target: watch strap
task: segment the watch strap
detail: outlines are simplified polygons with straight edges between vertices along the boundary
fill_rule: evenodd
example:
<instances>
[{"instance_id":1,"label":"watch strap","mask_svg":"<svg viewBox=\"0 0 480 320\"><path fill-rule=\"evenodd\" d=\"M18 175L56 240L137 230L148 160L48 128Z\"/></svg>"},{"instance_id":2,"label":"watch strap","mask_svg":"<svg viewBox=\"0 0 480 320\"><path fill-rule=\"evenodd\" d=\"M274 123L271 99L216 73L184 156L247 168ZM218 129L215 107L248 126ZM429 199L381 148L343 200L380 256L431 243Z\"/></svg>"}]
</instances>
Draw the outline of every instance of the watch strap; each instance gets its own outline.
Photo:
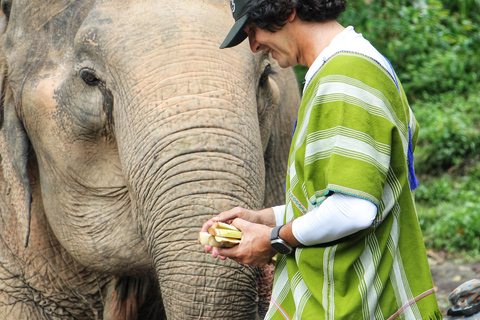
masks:
<instances>
[{"instance_id":1,"label":"watch strap","mask_svg":"<svg viewBox=\"0 0 480 320\"><path fill-rule=\"evenodd\" d=\"M294 249L293 249L291 245L289 244L279 236L279 232L283 225L281 225L273 228L271 232L270 241L271 246L279 253L284 254L288 254L292 253Z\"/></svg>"},{"instance_id":2,"label":"watch strap","mask_svg":"<svg viewBox=\"0 0 480 320\"><path fill-rule=\"evenodd\" d=\"M280 227L281 229L283 226L284 225L280 225L278 226L277 226L272 229L270 239L271 241L279 238Z\"/></svg>"}]
</instances>

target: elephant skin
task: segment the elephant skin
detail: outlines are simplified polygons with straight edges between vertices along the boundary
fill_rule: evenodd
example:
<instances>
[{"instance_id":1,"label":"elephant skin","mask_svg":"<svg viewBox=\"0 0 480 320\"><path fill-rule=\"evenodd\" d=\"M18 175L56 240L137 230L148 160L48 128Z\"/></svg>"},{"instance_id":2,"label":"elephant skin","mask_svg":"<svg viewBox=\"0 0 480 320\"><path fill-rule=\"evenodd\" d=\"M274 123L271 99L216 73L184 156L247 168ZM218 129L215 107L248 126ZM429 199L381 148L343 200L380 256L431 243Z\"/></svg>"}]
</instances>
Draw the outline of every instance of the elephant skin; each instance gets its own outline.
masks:
<instances>
[{"instance_id":1,"label":"elephant skin","mask_svg":"<svg viewBox=\"0 0 480 320\"><path fill-rule=\"evenodd\" d=\"M289 147L300 99L294 72L290 69L282 69L268 55L251 53L247 42L232 49L217 49L233 22L228 0L81 0L3 0L0 24L0 69L1 73L0 144L0 319L259 319L264 314L271 284L271 266L261 270L229 260L214 260L197 241L198 232L205 221L219 212L238 206L254 209L285 203L284 185Z\"/></svg>"}]
</instances>

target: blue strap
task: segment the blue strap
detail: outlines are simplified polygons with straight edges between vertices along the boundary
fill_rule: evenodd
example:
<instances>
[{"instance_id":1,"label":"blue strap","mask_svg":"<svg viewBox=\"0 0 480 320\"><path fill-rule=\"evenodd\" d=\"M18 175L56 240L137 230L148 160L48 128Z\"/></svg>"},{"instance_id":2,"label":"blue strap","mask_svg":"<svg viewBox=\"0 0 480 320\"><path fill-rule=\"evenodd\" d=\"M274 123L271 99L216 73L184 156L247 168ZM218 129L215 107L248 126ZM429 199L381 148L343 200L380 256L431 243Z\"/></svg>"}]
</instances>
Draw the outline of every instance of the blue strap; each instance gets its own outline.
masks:
<instances>
[{"instance_id":1,"label":"blue strap","mask_svg":"<svg viewBox=\"0 0 480 320\"><path fill-rule=\"evenodd\" d=\"M408 155L407 159L408 171L408 177L410 184L410 186L411 190L415 190L418 186L419 182L415 175L413 163L414 159L413 153L412 138L410 125L408 125L409 135ZM389 60L385 57L384 57L388 63L392 71L391 74L393 78L397 88L399 92L400 95L401 93L397 78L393 70L393 67Z\"/></svg>"},{"instance_id":2,"label":"blue strap","mask_svg":"<svg viewBox=\"0 0 480 320\"><path fill-rule=\"evenodd\" d=\"M413 163L414 159L413 153L412 138L410 125L408 125L409 135L408 156L407 160L408 170L408 176L411 190L415 190L418 186L419 183L415 175Z\"/></svg>"},{"instance_id":3,"label":"blue strap","mask_svg":"<svg viewBox=\"0 0 480 320\"><path fill-rule=\"evenodd\" d=\"M386 57L382 55L388 63L391 69L389 73L390 73L393 79L400 94L401 94L401 93L397 78L394 71L393 67L391 63Z\"/></svg>"}]
</instances>

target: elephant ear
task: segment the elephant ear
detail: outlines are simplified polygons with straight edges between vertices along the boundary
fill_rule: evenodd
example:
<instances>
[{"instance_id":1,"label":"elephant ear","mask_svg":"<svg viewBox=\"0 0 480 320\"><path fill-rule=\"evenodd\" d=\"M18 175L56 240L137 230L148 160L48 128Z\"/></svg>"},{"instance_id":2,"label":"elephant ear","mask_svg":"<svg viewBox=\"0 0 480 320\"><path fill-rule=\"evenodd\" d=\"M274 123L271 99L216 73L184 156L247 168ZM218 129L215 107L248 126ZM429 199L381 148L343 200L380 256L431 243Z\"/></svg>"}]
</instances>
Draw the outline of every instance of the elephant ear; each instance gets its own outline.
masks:
<instances>
[{"instance_id":1,"label":"elephant ear","mask_svg":"<svg viewBox=\"0 0 480 320\"><path fill-rule=\"evenodd\" d=\"M280 68L271 76L278 87L280 93L279 104L275 114L267 146L264 154L266 178L266 185L264 207L270 207L285 204L285 183L290 145L300 103L300 95L296 76L291 68L286 69Z\"/></svg>"},{"instance_id":2,"label":"elephant ear","mask_svg":"<svg viewBox=\"0 0 480 320\"><path fill-rule=\"evenodd\" d=\"M8 80L7 75L8 71L5 56L3 50L3 46L0 46L0 153L0 179L5 181L6 194L12 201L13 208L15 212L15 217L10 217L9 221L16 221L16 226L17 234L27 248L30 231L31 199L30 183L27 170L29 141L24 128L18 116L14 103L13 94L8 85ZM5 26L2 26L1 31L5 31ZM4 24L5 22L5 17L2 18ZM2 0L2 10L4 3Z\"/></svg>"}]
</instances>

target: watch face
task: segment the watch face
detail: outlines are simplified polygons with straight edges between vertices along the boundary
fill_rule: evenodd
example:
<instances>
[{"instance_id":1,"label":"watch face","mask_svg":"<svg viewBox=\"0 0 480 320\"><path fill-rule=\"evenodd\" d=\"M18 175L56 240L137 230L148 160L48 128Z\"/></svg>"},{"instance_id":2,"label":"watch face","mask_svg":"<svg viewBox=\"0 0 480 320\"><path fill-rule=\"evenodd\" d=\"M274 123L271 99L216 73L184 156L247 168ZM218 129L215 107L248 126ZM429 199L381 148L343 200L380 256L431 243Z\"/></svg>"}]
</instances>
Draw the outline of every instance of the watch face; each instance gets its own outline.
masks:
<instances>
[{"instance_id":1,"label":"watch face","mask_svg":"<svg viewBox=\"0 0 480 320\"><path fill-rule=\"evenodd\" d=\"M271 241L271 246L278 252L282 254L289 254L293 251L292 247L288 245L281 239L278 239Z\"/></svg>"}]
</instances>

